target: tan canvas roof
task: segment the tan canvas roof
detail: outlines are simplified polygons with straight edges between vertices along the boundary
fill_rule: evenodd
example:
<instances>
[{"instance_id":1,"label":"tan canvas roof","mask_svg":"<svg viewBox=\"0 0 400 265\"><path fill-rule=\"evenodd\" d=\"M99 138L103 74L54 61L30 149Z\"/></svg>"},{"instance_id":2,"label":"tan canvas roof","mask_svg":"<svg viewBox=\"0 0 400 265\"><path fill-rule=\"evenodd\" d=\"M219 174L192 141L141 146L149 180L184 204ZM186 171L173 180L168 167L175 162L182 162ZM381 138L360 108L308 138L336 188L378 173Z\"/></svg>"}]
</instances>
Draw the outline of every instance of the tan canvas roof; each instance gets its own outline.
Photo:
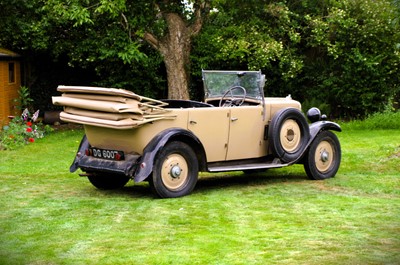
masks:
<instances>
[{"instance_id":1,"label":"tan canvas roof","mask_svg":"<svg viewBox=\"0 0 400 265\"><path fill-rule=\"evenodd\" d=\"M167 104L161 101L156 100L140 96L128 90L112 88L92 87L68 86L59 86L57 90L63 93L61 96L56 96L52 98L54 105L64 106L64 110L60 115L61 120L68 122L90 125L109 128L122 129L127 129L134 128L143 124L163 119L170 119L175 117L167 114L170 111L164 108Z\"/></svg>"},{"instance_id":2,"label":"tan canvas roof","mask_svg":"<svg viewBox=\"0 0 400 265\"><path fill-rule=\"evenodd\" d=\"M58 86L57 91L65 93L68 92L76 93L91 94L104 95L121 96L129 98L133 98L141 101L141 97L133 92L127 90L114 88L93 87L81 86L65 86L62 85Z\"/></svg>"}]
</instances>

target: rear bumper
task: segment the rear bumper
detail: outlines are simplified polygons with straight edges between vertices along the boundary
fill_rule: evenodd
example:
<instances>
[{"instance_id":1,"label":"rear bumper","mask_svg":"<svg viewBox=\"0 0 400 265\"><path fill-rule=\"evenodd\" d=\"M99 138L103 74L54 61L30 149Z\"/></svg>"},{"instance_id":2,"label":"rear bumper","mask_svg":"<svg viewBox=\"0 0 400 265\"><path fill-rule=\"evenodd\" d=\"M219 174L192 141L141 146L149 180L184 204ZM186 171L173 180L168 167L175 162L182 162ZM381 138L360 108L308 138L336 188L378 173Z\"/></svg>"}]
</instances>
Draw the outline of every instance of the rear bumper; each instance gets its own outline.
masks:
<instances>
[{"instance_id":1,"label":"rear bumper","mask_svg":"<svg viewBox=\"0 0 400 265\"><path fill-rule=\"evenodd\" d=\"M137 163L140 157L139 155L125 155L125 160L121 161L115 161L103 159L95 158L90 156L82 155L77 162L76 166L81 169L85 172L107 172L116 174L120 174L132 177L136 171Z\"/></svg>"},{"instance_id":2,"label":"rear bumper","mask_svg":"<svg viewBox=\"0 0 400 265\"><path fill-rule=\"evenodd\" d=\"M85 155L85 150L89 148L89 143L85 135L80 144L78 151L74 160L70 168L70 173L75 172L79 168L85 172L105 172L117 174L120 174L131 177L135 174L136 169L141 156L137 155L125 154L125 160L121 161L117 161L97 158L90 156Z\"/></svg>"}]
</instances>

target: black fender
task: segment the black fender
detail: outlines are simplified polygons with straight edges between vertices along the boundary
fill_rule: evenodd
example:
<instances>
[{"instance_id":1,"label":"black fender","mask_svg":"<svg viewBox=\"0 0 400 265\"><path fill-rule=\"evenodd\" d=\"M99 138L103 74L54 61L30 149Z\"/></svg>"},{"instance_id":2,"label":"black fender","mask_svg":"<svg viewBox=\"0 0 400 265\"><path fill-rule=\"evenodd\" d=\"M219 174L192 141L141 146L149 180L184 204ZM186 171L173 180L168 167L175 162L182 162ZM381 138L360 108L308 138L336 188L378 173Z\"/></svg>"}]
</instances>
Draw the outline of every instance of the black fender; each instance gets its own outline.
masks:
<instances>
[{"instance_id":1,"label":"black fender","mask_svg":"<svg viewBox=\"0 0 400 265\"><path fill-rule=\"evenodd\" d=\"M76 171L79 167L79 162L82 156L85 154L85 150L89 148L89 143L87 139L86 135L84 135L80 143L78 150L76 154L76 156L73 162L70 167L70 172L72 173Z\"/></svg>"},{"instance_id":2,"label":"black fender","mask_svg":"<svg viewBox=\"0 0 400 265\"><path fill-rule=\"evenodd\" d=\"M179 128L171 128L161 132L152 139L146 146L143 151L143 154L138 163L134 178L134 182L140 182L146 179L150 175L153 170L154 161L156 157L158 152L164 147L166 143L172 140L178 140L186 143L190 145L194 150L198 159L199 163L199 169L202 170L205 168L206 161L206 157L204 148L199 139L191 132L187 130Z\"/></svg>"},{"instance_id":3,"label":"black fender","mask_svg":"<svg viewBox=\"0 0 400 265\"><path fill-rule=\"evenodd\" d=\"M329 121L318 121L313 123L309 126L310 130L310 141L308 145L312 142L320 131L325 130L331 130L341 132L342 130L339 124Z\"/></svg>"},{"instance_id":4,"label":"black fender","mask_svg":"<svg viewBox=\"0 0 400 265\"><path fill-rule=\"evenodd\" d=\"M319 132L325 130L331 130L341 132L342 130L339 124L329 121L318 121L309 125L310 134L310 138L308 142L306 147L301 155L295 160L287 164L290 165L297 163L302 163L303 158L308 151L311 144L315 139Z\"/></svg>"}]
</instances>

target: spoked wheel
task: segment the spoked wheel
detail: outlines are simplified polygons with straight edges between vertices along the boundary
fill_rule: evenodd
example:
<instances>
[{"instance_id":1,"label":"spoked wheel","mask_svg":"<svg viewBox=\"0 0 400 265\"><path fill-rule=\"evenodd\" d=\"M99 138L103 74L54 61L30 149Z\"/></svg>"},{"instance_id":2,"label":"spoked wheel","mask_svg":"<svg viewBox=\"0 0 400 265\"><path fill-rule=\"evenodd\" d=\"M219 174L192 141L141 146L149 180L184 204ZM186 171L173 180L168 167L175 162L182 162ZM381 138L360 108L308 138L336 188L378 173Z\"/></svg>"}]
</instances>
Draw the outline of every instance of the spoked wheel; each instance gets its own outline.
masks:
<instances>
[{"instance_id":1,"label":"spoked wheel","mask_svg":"<svg viewBox=\"0 0 400 265\"><path fill-rule=\"evenodd\" d=\"M121 175L110 174L102 173L94 173L90 175L89 174L88 178L92 185L99 189L106 190L118 189L124 187L129 180L131 178Z\"/></svg>"},{"instance_id":2,"label":"spoked wheel","mask_svg":"<svg viewBox=\"0 0 400 265\"><path fill-rule=\"evenodd\" d=\"M329 131L321 131L310 146L309 150L305 158L304 165L305 170L307 174L310 179L320 180L334 177L337 172L340 165L341 159L341 149L339 141L336 135Z\"/></svg>"},{"instance_id":3,"label":"spoked wheel","mask_svg":"<svg viewBox=\"0 0 400 265\"><path fill-rule=\"evenodd\" d=\"M155 164L154 164L152 176L150 176L149 183L153 191L159 196L163 198L171 198L184 196L190 194L194 188L198 178L198 162L195 154L191 147L184 143L175 141L167 144L160 152L157 156Z\"/></svg>"},{"instance_id":4,"label":"spoked wheel","mask_svg":"<svg viewBox=\"0 0 400 265\"><path fill-rule=\"evenodd\" d=\"M291 162L297 159L303 152L307 146L310 136L308 124L303 114L299 110L292 108L286 108L276 113L271 121L269 129L269 136L271 139L270 144L273 154L285 162Z\"/></svg>"}]
</instances>

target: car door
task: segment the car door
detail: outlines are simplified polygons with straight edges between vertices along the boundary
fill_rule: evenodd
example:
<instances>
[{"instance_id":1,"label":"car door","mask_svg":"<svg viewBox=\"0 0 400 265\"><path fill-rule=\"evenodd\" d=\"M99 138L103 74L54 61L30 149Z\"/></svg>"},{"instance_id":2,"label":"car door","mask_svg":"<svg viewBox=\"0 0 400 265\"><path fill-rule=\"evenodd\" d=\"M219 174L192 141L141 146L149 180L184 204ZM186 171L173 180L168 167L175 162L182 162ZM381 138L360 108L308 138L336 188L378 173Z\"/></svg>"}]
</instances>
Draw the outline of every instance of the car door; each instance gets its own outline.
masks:
<instances>
[{"instance_id":1,"label":"car door","mask_svg":"<svg viewBox=\"0 0 400 265\"><path fill-rule=\"evenodd\" d=\"M267 153L267 142L264 138L265 124L266 123L263 117L263 107L259 105L260 106L251 106L231 107L229 115L229 124L228 147L226 160L231 160L253 158L265 156Z\"/></svg>"},{"instance_id":2,"label":"car door","mask_svg":"<svg viewBox=\"0 0 400 265\"><path fill-rule=\"evenodd\" d=\"M230 120L229 119L229 108L194 108L189 110L188 125L188 130L192 131L199 139L204 146L208 162L224 161L226 158L228 142Z\"/></svg>"}]
</instances>

